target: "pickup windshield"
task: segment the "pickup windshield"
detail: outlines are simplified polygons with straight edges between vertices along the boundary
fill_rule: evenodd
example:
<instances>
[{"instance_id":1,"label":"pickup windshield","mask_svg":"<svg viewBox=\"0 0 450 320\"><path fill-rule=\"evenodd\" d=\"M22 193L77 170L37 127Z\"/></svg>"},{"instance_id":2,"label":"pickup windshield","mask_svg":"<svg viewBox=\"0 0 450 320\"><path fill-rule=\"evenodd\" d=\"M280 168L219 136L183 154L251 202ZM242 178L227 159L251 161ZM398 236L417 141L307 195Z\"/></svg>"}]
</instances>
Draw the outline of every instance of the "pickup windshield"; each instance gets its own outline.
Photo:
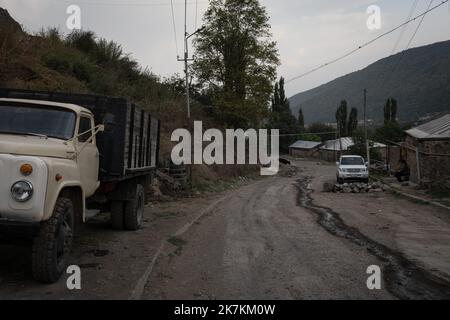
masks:
<instances>
[{"instance_id":1,"label":"pickup windshield","mask_svg":"<svg viewBox=\"0 0 450 320\"><path fill-rule=\"evenodd\" d=\"M66 140L73 137L76 119L75 113L68 110L53 108L39 107L30 105L16 104L0 104L0 134L9 134L32 135L45 137L49 137Z\"/></svg>"},{"instance_id":2,"label":"pickup windshield","mask_svg":"<svg viewBox=\"0 0 450 320\"><path fill-rule=\"evenodd\" d=\"M341 163L341 165L363 165L365 164L363 159L359 157L345 157L347 158L342 158Z\"/></svg>"}]
</instances>

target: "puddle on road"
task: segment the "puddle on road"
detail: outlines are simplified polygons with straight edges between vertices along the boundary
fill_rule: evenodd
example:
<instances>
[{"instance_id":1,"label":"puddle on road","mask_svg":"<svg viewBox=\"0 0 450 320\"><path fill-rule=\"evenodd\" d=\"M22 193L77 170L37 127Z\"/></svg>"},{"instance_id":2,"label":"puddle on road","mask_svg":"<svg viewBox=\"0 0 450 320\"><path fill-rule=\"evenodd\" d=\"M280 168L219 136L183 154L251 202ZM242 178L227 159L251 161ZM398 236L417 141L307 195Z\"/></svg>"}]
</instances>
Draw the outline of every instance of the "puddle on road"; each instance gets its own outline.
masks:
<instances>
[{"instance_id":1,"label":"puddle on road","mask_svg":"<svg viewBox=\"0 0 450 320\"><path fill-rule=\"evenodd\" d=\"M357 229L346 225L340 217L339 214L328 208L314 205L310 195L313 191L310 184L311 178L305 178L297 181L297 185L299 192L298 205L316 213L318 216L318 223L330 233L336 236L344 238L366 249L370 253L383 262L384 266L384 270L383 274L387 290L398 298L403 299L450 299L450 283L447 281L434 275L419 267L400 253L393 250L367 237Z\"/></svg>"}]
</instances>

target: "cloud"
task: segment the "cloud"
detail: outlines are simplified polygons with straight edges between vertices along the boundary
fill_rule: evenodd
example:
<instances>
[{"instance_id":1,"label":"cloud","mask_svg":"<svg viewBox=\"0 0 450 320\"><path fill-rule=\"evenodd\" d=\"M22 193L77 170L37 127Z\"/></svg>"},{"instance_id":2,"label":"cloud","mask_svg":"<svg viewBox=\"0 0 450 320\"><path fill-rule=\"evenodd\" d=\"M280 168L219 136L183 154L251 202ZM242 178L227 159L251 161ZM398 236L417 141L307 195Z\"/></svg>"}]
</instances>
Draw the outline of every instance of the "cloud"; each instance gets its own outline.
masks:
<instances>
[{"instance_id":1,"label":"cloud","mask_svg":"<svg viewBox=\"0 0 450 320\"><path fill-rule=\"evenodd\" d=\"M344 53L396 25L404 21L412 3L407 1L375 0L261 0L269 15L274 37L278 44L282 64L279 69L279 75L290 78L309 70ZM175 73L183 73L183 65L176 60L177 54L172 23L171 7L167 5L153 6L125 6L97 5L93 3L125 3L125 0L91 1L84 0L79 3L82 10L82 20L83 28L95 31L97 35L121 43L125 52L131 53L144 68L148 67L160 76L169 76ZM30 31L38 31L43 27L60 27L62 31L69 32L65 27L67 17L66 8L70 3L60 0L0 0L0 5L9 10L11 15ZM288 94L294 94L332 80L337 77L354 71L390 54L399 33L384 38L351 57L305 78L291 83L287 87ZM448 8L443 8L427 17L413 44L420 45L449 39L450 22ZM378 4L382 10L382 31L369 31L366 26L367 15L366 10L370 4ZM178 54L182 55L183 45L182 39L184 30L184 5L175 5L175 14ZM188 7L188 33L195 30L195 4ZM208 4L199 0L198 26L201 22L201 17ZM407 31L401 45L405 44L414 31L415 23ZM416 12L424 11L428 3L421 2ZM171 3L167 0L162 0L157 3Z\"/></svg>"}]
</instances>

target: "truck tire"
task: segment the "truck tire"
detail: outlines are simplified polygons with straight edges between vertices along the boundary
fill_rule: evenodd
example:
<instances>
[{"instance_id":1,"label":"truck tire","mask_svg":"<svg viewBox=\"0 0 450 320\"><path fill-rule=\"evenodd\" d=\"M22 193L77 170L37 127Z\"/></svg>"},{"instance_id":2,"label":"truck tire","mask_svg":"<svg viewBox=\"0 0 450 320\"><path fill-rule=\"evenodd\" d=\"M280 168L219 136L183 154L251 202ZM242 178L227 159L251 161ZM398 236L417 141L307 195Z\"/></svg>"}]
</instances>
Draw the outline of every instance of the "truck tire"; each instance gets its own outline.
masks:
<instances>
[{"instance_id":1,"label":"truck tire","mask_svg":"<svg viewBox=\"0 0 450 320\"><path fill-rule=\"evenodd\" d=\"M46 283L53 283L57 282L65 270L67 266L73 241L74 219L74 206L70 199L61 197L57 200L52 217L48 220L42 223L38 234L34 239L32 249L32 269L33 277L37 280Z\"/></svg>"},{"instance_id":2,"label":"truck tire","mask_svg":"<svg viewBox=\"0 0 450 320\"><path fill-rule=\"evenodd\" d=\"M124 221L124 225L126 230L135 231L141 228L143 222L143 218L145 206L145 193L144 188L141 184L137 184L136 189L133 200L127 201L125 203Z\"/></svg>"},{"instance_id":3,"label":"truck tire","mask_svg":"<svg viewBox=\"0 0 450 320\"><path fill-rule=\"evenodd\" d=\"M113 201L111 204L111 225L114 230L123 230L124 228L124 202L120 201Z\"/></svg>"}]
</instances>

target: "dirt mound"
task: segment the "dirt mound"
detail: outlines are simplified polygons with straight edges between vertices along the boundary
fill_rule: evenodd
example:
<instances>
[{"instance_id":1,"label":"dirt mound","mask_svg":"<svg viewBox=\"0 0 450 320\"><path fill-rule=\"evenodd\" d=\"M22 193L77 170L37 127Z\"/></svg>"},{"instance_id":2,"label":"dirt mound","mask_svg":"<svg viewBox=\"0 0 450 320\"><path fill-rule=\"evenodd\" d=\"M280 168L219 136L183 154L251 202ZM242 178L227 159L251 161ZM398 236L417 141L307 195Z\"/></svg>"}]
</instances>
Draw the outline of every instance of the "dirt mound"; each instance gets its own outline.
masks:
<instances>
[{"instance_id":1,"label":"dirt mound","mask_svg":"<svg viewBox=\"0 0 450 320\"><path fill-rule=\"evenodd\" d=\"M22 32L22 28L20 24L12 18L7 10L0 7L0 32Z\"/></svg>"}]
</instances>

